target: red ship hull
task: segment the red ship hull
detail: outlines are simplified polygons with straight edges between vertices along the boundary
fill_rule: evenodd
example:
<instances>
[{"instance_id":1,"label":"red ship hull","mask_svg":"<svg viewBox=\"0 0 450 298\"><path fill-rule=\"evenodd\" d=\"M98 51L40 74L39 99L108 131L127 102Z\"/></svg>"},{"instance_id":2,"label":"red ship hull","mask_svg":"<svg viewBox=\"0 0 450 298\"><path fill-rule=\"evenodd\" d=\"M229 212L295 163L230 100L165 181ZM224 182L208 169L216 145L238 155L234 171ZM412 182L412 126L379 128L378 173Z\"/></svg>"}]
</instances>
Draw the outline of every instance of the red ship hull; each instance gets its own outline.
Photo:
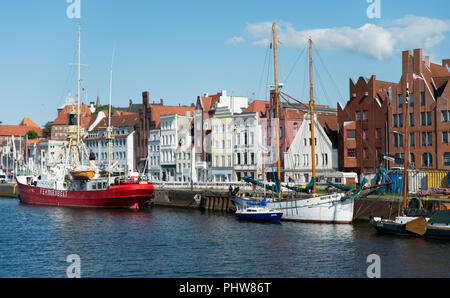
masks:
<instances>
[{"instance_id":1,"label":"red ship hull","mask_svg":"<svg viewBox=\"0 0 450 298\"><path fill-rule=\"evenodd\" d=\"M143 207L145 202L149 201L153 197L154 187L152 183L128 183L109 186L106 190L81 191L59 190L31 186L18 183L19 198L22 203L29 204L56 206L79 207L106 208L139 208Z\"/></svg>"}]
</instances>

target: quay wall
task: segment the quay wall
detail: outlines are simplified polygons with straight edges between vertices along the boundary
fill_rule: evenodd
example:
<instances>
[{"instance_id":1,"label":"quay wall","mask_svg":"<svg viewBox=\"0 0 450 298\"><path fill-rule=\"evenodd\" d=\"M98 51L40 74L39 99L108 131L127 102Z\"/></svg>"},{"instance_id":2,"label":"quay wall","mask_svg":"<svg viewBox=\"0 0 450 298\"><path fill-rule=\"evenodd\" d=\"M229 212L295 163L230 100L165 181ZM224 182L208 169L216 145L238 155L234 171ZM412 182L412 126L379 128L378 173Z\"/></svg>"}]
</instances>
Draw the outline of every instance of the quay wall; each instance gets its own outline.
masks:
<instances>
[{"instance_id":1,"label":"quay wall","mask_svg":"<svg viewBox=\"0 0 450 298\"><path fill-rule=\"evenodd\" d=\"M4 183L6 184L0 184L0 197L9 198L18 198L18 191L16 187L16 184L8 183Z\"/></svg>"}]
</instances>

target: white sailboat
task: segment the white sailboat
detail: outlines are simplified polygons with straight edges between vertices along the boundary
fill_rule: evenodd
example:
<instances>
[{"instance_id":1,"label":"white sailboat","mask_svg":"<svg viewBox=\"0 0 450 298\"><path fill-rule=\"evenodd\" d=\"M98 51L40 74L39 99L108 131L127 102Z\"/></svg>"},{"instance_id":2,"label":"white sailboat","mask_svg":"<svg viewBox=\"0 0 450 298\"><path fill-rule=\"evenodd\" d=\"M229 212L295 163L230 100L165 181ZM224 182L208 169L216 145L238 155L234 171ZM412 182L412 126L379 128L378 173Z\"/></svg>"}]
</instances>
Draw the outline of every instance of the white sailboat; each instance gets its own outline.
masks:
<instances>
[{"instance_id":1,"label":"white sailboat","mask_svg":"<svg viewBox=\"0 0 450 298\"><path fill-rule=\"evenodd\" d=\"M347 224L352 223L353 218L354 200L361 190L364 185L364 181L360 184L360 188L351 194L336 192L319 196L316 192L315 153L315 142L311 142L312 172L312 180L311 187L312 193L305 196L298 196L291 198L282 198L281 189L278 193L279 197L279 201L271 201L267 202L267 207L280 209L283 213L282 220L286 220L303 222ZM311 139L314 140L314 118L315 120L312 75L312 61L311 48L312 42L309 38L310 87L310 101L309 105L310 109L309 117L311 125ZM275 86L276 118L279 119L280 112L279 109L279 99L277 75L276 44L277 46L276 37L275 24L273 24L273 40L275 79ZM279 130L277 127L277 158L278 164L277 169L278 177L278 181L281 181L280 161ZM279 188L281 187L281 183L277 183Z\"/></svg>"}]
</instances>

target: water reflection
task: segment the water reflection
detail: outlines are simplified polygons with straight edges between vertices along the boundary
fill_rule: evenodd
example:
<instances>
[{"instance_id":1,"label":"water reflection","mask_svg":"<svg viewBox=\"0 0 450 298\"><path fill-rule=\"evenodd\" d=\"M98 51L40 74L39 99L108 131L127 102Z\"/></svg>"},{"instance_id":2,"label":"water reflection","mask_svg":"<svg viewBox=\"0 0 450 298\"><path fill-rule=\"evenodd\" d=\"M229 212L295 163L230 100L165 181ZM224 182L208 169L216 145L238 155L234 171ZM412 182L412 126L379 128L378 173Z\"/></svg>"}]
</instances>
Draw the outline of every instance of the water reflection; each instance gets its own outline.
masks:
<instances>
[{"instance_id":1,"label":"water reflection","mask_svg":"<svg viewBox=\"0 0 450 298\"><path fill-rule=\"evenodd\" d=\"M79 254L82 262L82 277L310 277L366 277L367 256L374 253L381 257L382 277L449 277L449 242L379 234L366 222L357 222L353 225L306 224L291 222L282 222L278 224L241 221L229 214L180 209L158 208L146 210L118 210L44 207L21 205L16 201L0 200L0 218L4 224L0 230L0 277L64 277L68 264L65 259L70 254Z\"/></svg>"}]
</instances>

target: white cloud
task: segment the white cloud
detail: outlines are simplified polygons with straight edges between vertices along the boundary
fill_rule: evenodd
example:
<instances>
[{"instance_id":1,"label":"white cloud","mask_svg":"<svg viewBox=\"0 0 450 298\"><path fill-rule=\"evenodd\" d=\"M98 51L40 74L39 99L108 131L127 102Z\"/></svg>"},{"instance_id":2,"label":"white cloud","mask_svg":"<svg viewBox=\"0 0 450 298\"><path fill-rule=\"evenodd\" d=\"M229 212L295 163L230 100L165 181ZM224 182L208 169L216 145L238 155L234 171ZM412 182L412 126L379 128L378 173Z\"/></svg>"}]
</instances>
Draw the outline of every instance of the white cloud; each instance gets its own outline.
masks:
<instances>
[{"instance_id":1,"label":"white cloud","mask_svg":"<svg viewBox=\"0 0 450 298\"><path fill-rule=\"evenodd\" d=\"M366 24L358 28L346 27L314 29L306 30L297 30L289 23L285 23L277 24L277 38L282 42L282 46L301 49L304 48L309 37L311 37L316 48L323 50L338 50L355 53L371 58L382 60L387 59L395 55L400 51L415 48L422 48L426 51L430 51L446 39L444 33L450 31L450 20L433 19L425 17L417 17L412 15L408 15L400 19L395 20L386 26L380 26L372 24ZM252 44L266 46L271 42L272 24L267 22L246 25L245 31L252 40Z\"/></svg>"},{"instance_id":2,"label":"white cloud","mask_svg":"<svg viewBox=\"0 0 450 298\"><path fill-rule=\"evenodd\" d=\"M226 44L239 44L245 42L245 39L242 37L232 37L226 40Z\"/></svg>"}]
</instances>

